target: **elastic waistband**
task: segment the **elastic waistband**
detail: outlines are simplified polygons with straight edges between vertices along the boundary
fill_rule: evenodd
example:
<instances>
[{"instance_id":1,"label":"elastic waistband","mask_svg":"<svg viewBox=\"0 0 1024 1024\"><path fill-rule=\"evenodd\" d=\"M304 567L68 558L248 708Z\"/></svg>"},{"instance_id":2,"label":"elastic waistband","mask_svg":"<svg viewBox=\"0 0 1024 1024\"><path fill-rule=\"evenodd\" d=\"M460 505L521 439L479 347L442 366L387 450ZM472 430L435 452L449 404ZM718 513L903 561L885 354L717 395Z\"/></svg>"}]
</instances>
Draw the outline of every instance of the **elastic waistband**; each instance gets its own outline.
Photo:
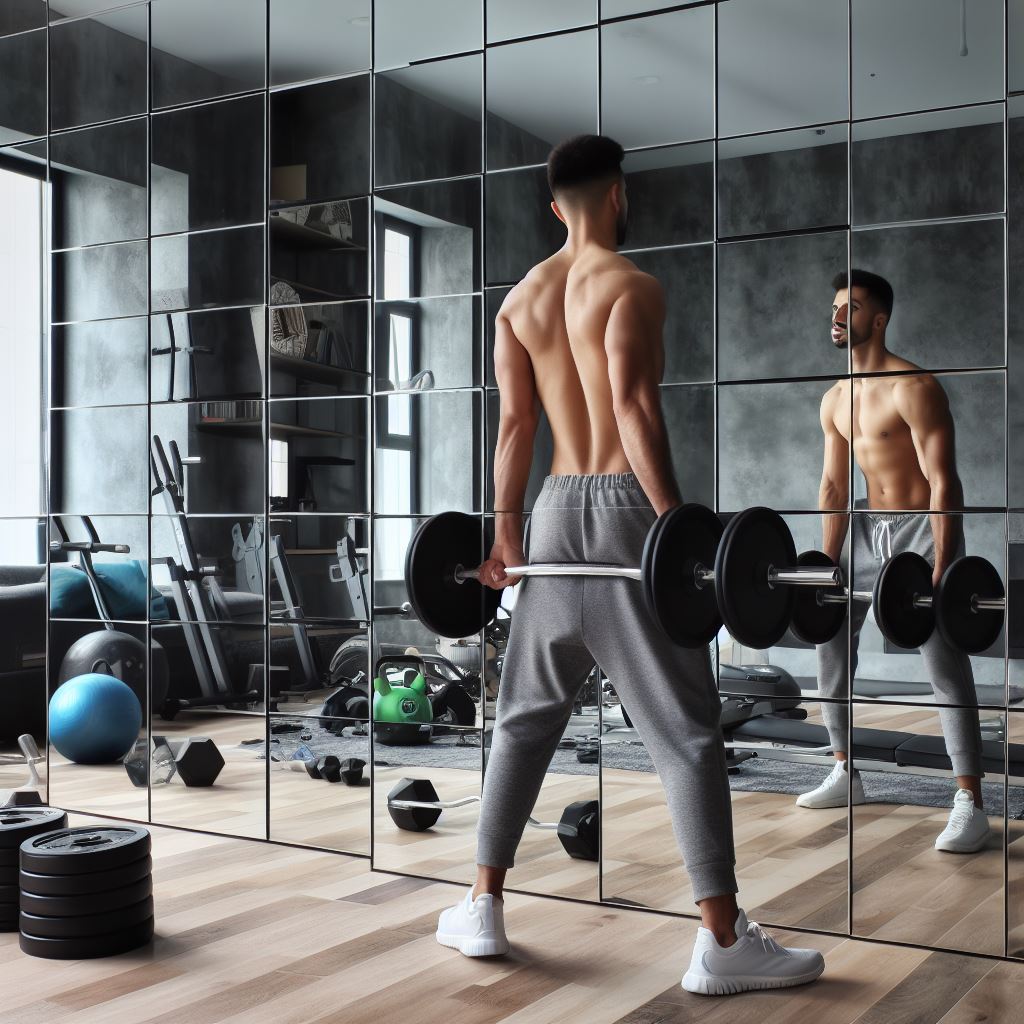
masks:
<instances>
[{"instance_id":1,"label":"elastic waistband","mask_svg":"<svg viewBox=\"0 0 1024 1024\"><path fill-rule=\"evenodd\" d=\"M598 474L569 474L549 475L544 478L543 488L547 490L576 490L580 491L616 489L641 490L638 479L632 471L622 473Z\"/></svg>"}]
</instances>

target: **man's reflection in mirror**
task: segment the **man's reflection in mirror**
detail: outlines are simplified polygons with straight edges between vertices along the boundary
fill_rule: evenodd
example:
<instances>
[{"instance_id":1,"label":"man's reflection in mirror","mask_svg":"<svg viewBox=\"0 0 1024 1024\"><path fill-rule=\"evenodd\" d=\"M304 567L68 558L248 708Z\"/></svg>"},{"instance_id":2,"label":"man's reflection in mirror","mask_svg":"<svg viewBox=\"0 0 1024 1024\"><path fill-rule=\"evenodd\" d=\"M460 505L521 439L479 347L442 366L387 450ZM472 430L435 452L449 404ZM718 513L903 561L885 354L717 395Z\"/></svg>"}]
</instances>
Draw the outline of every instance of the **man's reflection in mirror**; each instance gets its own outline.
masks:
<instances>
[{"instance_id":1,"label":"man's reflection in mirror","mask_svg":"<svg viewBox=\"0 0 1024 1024\"><path fill-rule=\"evenodd\" d=\"M884 277L856 268L833 278L831 344L849 351L853 378L839 381L825 393L819 410L825 448L818 507L825 512L842 512L848 508L851 468L850 451L866 482L867 498L855 501L853 515L828 514L823 517L823 551L850 571L842 549L849 529L854 590L871 591L881 566L898 552L915 551L932 564L936 583L952 560L965 554L961 514L964 502L955 456L955 430L947 396L936 377L887 348L886 333L894 311L894 291ZM941 728L958 788L946 830L936 839L936 850L971 853L984 847L989 835L988 819L981 809L981 737L974 683L969 656L947 645L937 630L920 649L926 675L938 703L961 706L939 708ZM846 806L848 788L854 804L865 801L861 776L848 760L848 707L825 702L822 710L837 764L821 785L797 798L798 805L811 808ZM870 605L851 600L849 641L845 630L817 649L819 690L823 697L846 698L857 664L860 633Z\"/></svg>"}]
</instances>

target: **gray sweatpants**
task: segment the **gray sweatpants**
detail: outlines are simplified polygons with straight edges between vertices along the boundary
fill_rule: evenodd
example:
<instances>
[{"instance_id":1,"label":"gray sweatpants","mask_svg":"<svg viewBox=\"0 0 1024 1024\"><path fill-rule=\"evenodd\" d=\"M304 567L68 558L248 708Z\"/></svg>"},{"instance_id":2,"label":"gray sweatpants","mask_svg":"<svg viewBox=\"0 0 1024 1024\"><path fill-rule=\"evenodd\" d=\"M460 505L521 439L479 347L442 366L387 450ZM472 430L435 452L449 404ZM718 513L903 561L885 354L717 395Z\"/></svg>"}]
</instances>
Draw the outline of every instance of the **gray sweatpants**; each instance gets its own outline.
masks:
<instances>
[{"instance_id":1,"label":"gray sweatpants","mask_svg":"<svg viewBox=\"0 0 1024 1024\"><path fill-rule=\"evenodd\" d=\"M521 580L504 658L492 742L486 764L478 831L478 864L509 868L579 690L597 662L612 683L650 755L663 784L677 842L690 877L695 901L737 891L730 796L720 722L720 700L707 649L687 650L671 643L647 612L639 582L621 577L532 577ZM639 566L646 535L656 516L634 473L616 474L547 476L531 516L527 539L530 562L589 562Z\"/></svg>"},{"instance_id":2,"label":"gray sweatpants","mask_svg":"<svg viewBox=\"0 0 1024 1024\"><path fill-rule=\"evenodd\" d=\"M984 776L981 765L981 734L972 669L968 655L948 645L936 629L920 651L937 702L967 706L938 708L940 723L954 775ZM851 516L852 577L845 565L847 579L852 579L852 590L872 591L880 567L893 555L906 551L916 552L934 565L934 539L928 514L855 511ZM819 692L824 697L846 698L849 692L849 680L856 672L860 634L869 606L867 602L854 601L850 603L849 671L847 667L847 633L844 629L828 643L817 647ZM849 712L847 705L823 703L822 714L834 750L847 751ZM965 553L962 532L955 557Z\"/></svg>"}]
</instances>

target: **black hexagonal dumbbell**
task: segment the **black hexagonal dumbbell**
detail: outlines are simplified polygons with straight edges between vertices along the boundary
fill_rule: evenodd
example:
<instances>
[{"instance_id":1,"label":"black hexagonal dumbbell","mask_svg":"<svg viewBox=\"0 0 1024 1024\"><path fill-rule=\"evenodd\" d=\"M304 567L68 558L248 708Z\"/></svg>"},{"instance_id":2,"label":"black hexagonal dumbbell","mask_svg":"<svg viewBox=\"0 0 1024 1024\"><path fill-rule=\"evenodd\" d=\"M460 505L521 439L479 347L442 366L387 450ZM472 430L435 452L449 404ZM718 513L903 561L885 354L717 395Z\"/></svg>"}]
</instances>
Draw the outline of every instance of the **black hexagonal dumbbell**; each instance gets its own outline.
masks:
<instances>
[{"instance_id":1,"label":"black hexagonal dumbbell","mask_svg":"<svg viewBox=\"0 0 1024 1024\"><path fill-rule=\"evenodd\" d=\"M170 746L174 754L178 774L186 786L195 787L212 786L223 768L225 763L223 757L213 740L207 737L189 737L179 744L172 742Z\"/></svg>"}]
</instances>

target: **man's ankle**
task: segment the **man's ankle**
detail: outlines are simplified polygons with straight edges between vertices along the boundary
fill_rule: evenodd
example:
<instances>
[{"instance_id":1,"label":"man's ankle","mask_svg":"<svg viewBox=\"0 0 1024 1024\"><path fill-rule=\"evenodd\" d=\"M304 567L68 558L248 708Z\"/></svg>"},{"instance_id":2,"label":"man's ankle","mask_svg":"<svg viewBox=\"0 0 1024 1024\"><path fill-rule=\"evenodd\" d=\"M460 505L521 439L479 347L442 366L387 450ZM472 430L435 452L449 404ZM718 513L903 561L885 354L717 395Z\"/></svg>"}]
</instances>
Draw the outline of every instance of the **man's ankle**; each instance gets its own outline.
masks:
<instances>
[{"instance_id":1,"label":"man's ankle","mask_svg":"<svg viewBox=\"0 0 1024 1024\"><path fill-rule=\"evenodd\" d=\"M480 895L488 894L492 896L494 900L503 902L503 892L497 892L497 893L489 891L485 888L482 888L475 884L472 890L472 900L475 901Z\"/></svg>"}]
</instances>

